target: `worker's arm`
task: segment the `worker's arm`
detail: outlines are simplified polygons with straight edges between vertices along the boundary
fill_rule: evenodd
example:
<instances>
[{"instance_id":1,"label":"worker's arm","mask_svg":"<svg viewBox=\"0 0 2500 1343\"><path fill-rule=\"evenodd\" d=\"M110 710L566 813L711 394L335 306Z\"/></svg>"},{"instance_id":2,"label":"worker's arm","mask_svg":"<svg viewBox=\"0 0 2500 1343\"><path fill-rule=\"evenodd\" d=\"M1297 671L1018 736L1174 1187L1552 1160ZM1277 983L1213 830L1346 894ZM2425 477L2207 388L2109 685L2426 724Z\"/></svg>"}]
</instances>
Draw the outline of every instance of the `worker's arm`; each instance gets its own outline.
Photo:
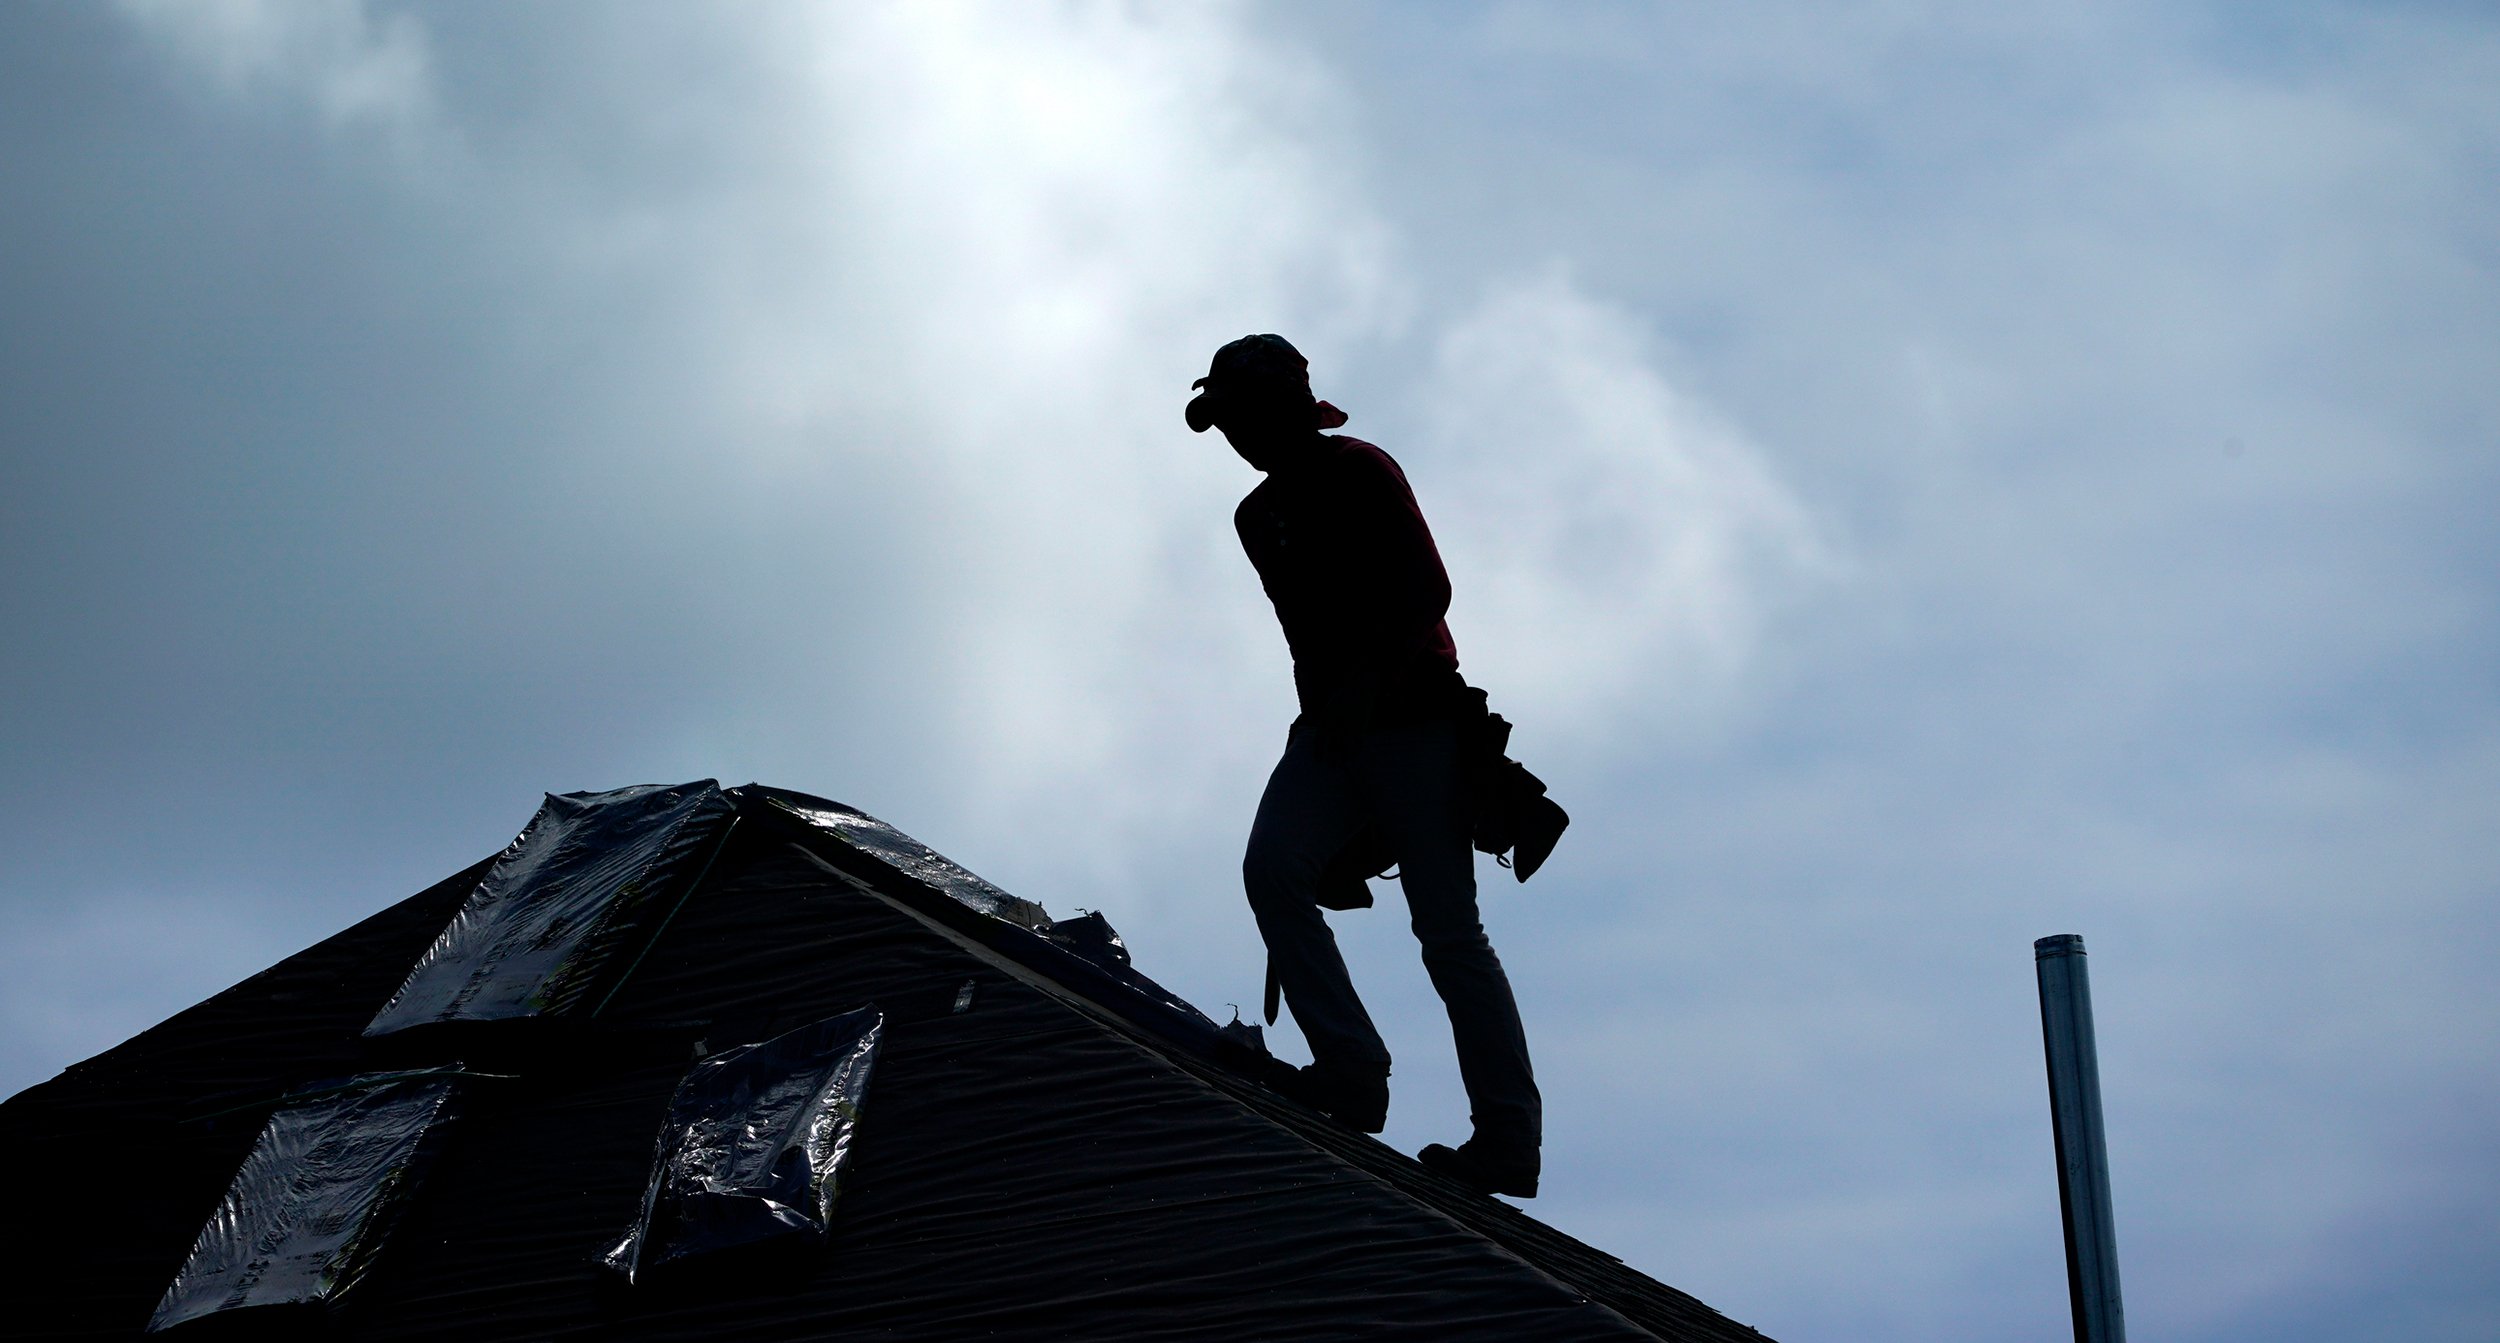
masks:
<instances>
[{"instance_id":1,"label":"worker's arm","mask_svg":"<svg viewBox=\"0 0 2500 1343\"><path fill-rule=\"evenodd\" d=\"M1345 459L1344 489L1349 537L1346 593L1351 647L1391 660L1420 655L1433 643L1451 601L1451 585L1428 526L1401 471L1386 454L1368 447L1349 450Z\"/></svg>"},{"instance_id":2,"label":"worker's arm","mask_svg":"<svg viewBox=\"0 0 2500 1343\"><path fill-rule=\"evenodd\" d=\"M1346 742L1371 725L1386 684L1430 658L1445 636L1440 629L1451 598L1450 584L1427 525L1400 470L1386 454L1366 446L1349 447L1339 463L1337 515L1341 532L1331 604L1338 666L1331 693L1319 712L1325 737Z\"/></svg>"}]
</instances>

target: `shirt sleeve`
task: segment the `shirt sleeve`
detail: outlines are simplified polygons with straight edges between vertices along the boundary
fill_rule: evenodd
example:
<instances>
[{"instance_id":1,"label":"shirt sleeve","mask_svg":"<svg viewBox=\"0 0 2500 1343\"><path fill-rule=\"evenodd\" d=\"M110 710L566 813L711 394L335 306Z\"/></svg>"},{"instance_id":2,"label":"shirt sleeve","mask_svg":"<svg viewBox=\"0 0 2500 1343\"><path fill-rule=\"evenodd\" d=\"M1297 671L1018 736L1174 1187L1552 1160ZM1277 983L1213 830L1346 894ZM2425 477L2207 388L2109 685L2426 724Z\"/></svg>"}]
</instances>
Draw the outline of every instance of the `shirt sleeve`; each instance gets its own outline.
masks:
<instances>
[{"instance_id":1,"label":"shirt sleeve","mask_svg":"<svg viewBox=\"0 0 2500 1343\"><path fill-rule=\"evenodd\" d=\"M1416 649L1431 636L1446 616L1451 596L1450 582L1432 535L1402 471L1384 451L1363 443L1346 452L1344 485L1353 563L1347 586L1369 652L1396 653Z\"/></svg>"}]
</instances>

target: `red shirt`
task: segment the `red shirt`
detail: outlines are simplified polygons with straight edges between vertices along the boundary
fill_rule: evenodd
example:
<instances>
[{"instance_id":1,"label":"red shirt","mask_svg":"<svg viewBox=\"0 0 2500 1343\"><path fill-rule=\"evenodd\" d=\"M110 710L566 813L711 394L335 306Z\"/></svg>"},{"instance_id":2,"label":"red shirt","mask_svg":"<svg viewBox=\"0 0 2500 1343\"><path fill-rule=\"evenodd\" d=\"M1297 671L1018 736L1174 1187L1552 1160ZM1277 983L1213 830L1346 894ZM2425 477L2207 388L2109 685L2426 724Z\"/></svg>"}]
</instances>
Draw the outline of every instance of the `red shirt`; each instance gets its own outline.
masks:
<instances>
[{"instance_id":1,"label":"red shirt","mask_svg":"<svg viewBox=\"0 0 2500 1343\"><path fill-rule=\"evenodd\" d=\"M1367 715L1434 710L1458 684L1456 650L1444 618L1452 594L1445 569L1404 473L1389 455L1371 443L1329 434L1275 469L1236 508L1235 529L1273 604L1293 657L1297 691L1305 713L1339 702Z\"/></svg>"}]
</instances>

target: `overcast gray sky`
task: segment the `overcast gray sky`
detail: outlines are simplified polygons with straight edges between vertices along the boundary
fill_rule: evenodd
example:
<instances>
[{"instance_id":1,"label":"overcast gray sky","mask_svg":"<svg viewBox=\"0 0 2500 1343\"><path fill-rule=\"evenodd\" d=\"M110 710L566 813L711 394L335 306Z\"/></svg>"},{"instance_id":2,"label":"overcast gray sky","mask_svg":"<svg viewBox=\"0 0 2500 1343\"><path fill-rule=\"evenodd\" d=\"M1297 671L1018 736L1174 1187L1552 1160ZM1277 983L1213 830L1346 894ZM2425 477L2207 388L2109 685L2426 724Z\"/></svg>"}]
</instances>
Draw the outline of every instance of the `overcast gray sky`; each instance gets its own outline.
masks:
<instances>
[{"instance_id":1,"label":"overcast gray sky","mask_svg":"<svg viewBox=\"0 0 2500 1343\"><path fill-rule=\"evenodd\" d=\"M1577 822L1533 885L1486 884L1488 922L1519 984L1553 1124L1542 1216L1783 1339L2060 1340L2068 1326L2029 942L2081 931L2091 947L2128 1310L2139 1338L2487 1340L2500 1333L2500 912L2500 19L2473 4L520 6L135 2L0 5L0 926L0 1092L22 1088L495 849L548 791L709 776L784 784L860 804L1054 912L1106 910L1148 971L1218 1015L1260 992L1238 846L1292 705L1283 645L1228 525L1250 471L1179 419L1188 384L1223 339L1274 329L1312 355L1318 388L1406 465L1454 572L1459 650ZM1391 1141L1452 1140L1464 1117L1444 1024L1399 917L1339 921L1399 1061Z\"/></svg>"}]
</instances>

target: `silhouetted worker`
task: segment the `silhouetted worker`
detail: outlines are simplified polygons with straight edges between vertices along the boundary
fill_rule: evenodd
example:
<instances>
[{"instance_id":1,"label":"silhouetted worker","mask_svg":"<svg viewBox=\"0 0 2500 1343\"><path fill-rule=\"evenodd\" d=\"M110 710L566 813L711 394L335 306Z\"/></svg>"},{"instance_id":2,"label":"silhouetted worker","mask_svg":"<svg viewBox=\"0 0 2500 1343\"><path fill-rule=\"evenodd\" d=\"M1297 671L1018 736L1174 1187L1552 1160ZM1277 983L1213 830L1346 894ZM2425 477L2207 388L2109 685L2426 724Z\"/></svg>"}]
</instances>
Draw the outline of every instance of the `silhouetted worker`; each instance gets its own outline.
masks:
<instances>
[{"instance_id":1,"label":"silhouetted worker","mask_svg":"<svg viewBox=\"0 0 2500 1343\"><path fill-rule=\"evenodd\" d=\"M1449 1015L1475 1131L1459 1148L1433 1144L1418 1154L1422 1162L1484 1191L1533 1197L1540 1172L1541 1105L1511 987L1479 919L1456 714L1464 686L1445 619L1451 587L1405 475L1382 449L1326 431L1346 423L1344 413L1312 396L1306 360L1279 335L1250 335L1221 347L1186 412L1193 432L1214 426L1265 479L1237 507L1235 528L1273 603L1290 648L1301 711L1261 799L1244 860L1245 889L1285 998L1315 1057L1294 1079L1296 1096L1362 1133L1384 1128L1391 1057L1358 996L1318 902L1323 875L1360 833L1375 836L1396 863L1424 963Z\"/></svg>"}]
</instances>

